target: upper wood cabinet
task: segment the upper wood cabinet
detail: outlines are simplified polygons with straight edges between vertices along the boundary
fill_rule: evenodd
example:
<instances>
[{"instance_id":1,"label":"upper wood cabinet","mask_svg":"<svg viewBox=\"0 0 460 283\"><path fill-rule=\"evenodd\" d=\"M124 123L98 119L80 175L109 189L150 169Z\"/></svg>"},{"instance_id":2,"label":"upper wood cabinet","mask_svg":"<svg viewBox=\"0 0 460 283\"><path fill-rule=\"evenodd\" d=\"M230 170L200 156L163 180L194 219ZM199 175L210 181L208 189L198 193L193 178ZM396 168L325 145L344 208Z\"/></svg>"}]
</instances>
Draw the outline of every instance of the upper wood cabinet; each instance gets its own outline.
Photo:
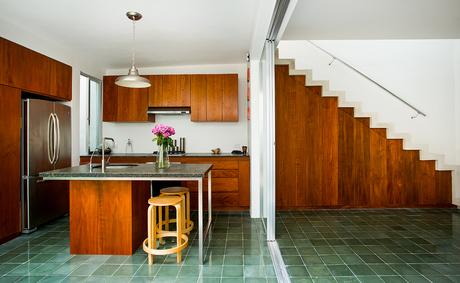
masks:
<instances>
[{"instance_id":1,"label":"upper wood cabinet","mask_svg":"<svg viewBox=\"0 0 460 283\"><path fill-rule=\"evenodd\" d=\"M65 100L72 101L72 67L55 60L50 59L50 92L51 96L61 98Z\"/></svg>"},{"instance_id":2,"label":"upper wood cabinet","mask_svg":"<svg viewBox=\"0 0 460 283\"><path fill-rule=\"evenodd\" d=\"M3 38L0 38L0 84L6 85L37 94L61 100L71 100L72 96L72 68L69 66Z\"/></svg>"},{"instance_id":3,"label":"upper wood cabinet","mask_svg":"<svg viewBox=\"0 0 460 283\"><path fill-rule=\"evenodd\" d=\"M206 121L223 122L233 122L238 121L238 74L211 74L209 75L192 75L191 82L191 120L198 122Z\"/></svg>"},{"instance_id":4,"label":"upper wood cabinet","mask_svg":"<svg viewBox=\"0 0 460 283\"><path fill-rule=\"evenodd\" d=\"M149 78L152 84L149 90L149 107L190 107L190 97L191 79L191 75L150 75Z\"/></svg>"},{"instance_id":5,"label":"upper wood cabinet","mask_svg":"<svg viewBox=\"0 0 460 283\"><path fill-rule=\"evenodd\" d=\"M209 74L187 75L148 75L152 87L143 89L134 89L115 86L115 80L117 76L104 76L104 95L103 120L115 122L127 122L152 121L152 115L147 115L148 107L190 107L191 111L191 120L197 122L234 122L238 121L238 74Z\"/></svg>"},{"instance_id":6,"label":"upper wood cabinet","mask_svg":"<svg viewBox=\"0 0 460 283\"><path fill-rule=\"evenodd\" d=\"M150 120L147 114L149 95L149 88L128 88L115 85L116 76L104 76L103 81L103 121L108 122L145 122Z\"/></svg>"}]
</instances>

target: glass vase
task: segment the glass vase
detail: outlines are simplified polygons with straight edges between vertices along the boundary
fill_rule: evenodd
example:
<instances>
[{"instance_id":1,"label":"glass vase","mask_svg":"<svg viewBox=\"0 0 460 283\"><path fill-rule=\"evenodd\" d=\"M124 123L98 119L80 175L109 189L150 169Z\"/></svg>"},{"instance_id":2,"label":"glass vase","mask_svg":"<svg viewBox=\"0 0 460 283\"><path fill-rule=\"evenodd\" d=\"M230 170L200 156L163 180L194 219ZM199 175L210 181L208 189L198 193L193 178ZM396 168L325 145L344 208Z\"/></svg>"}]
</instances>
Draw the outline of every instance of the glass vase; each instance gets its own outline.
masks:
<instances>
[{"instance_id":1,"label":"glass vase","mask_svg":"<svg viewBox=\"0 0 460 283\"><path fill-rule=\"evenodd\" d=\"M158 169L162 169L169 168L170 165L168 153L168 146L166 145L159 145L158 147L158 151L156 161L156 166Z\"/></svg>"}]
</instances>

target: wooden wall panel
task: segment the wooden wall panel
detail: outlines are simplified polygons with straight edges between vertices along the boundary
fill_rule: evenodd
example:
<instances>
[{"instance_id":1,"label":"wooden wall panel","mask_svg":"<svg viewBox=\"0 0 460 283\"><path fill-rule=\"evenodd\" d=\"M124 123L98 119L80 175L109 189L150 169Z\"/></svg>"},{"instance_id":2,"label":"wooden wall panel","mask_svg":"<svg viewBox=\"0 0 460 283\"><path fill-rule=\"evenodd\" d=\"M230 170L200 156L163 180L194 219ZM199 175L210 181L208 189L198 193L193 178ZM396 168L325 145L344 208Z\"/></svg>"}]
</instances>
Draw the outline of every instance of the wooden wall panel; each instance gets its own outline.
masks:
<instances>
[{"instance_id":1,"label":"wooden wall panel","mask_svg":"<svg viewBox=\"0 0 460 283\"><path fill-rule=\"evenodd\" d=\"M0 85L0 146L2 149L0 152L0 212L0 244L15 236L21 232L21 208L20 204L21 200L20 168L21 120L21 91L17 89Z\"/></svg>"},{"instance_id":2,"label":"wooden wall panel","mask_svg":"<svg viewBox=\"0 0 460 283\"><path fill-rule=\"evenodd\" d=\"M7 40L1 37L0 38L0 84L3 85L8 85L8 73L10 69L8 63L8 54L7 50L8 48L8 44L9 44Z\"/></svg>"},{"instance_id":3,"label":"wooden wall panel","mask_svg":"<svg viewBox=\"0 0 460 283\"><path fill-rule=\"evenodd\" d=\"M344 111L339 111L339 148L338 167L340 168L338 181L339 199L339 204L345 206L358 206L363 203L369 203L370 191L369 179L370 165L370 156L369 145L370 141L369 134L369 120L365 118L355 118ZM360 166L355 165L360 164Z\"/></svg>"},{"instance_id":4,"label":"wooden wall panel","mask_svg":"<svg viewBox=\"0 0 460 283\"><path fill-rule=\"evenodd\" d=\"M238 121L238 74L229 74L223 76L223 86L222 117L223 121L234 121L234 122Z\"/></svg>"},{"instance_id":5,"label":"wooden wall panel","mask_svg":"<svg viewBox=\"0 0 460 283\"><path fill-rule=\"evenodd\" d=\"M104 76L103 79L103 121L110 122L117 121L118 101L117 88L115 84L116 76Z\"/></svg>"},{"instance_id":6,"label":"wooden wall panel","mask_svg":"<svg viewBox=\"0 0 460 283\"><path fill-rule=\"evenodd\" d=\"M116 86L117 98L117 106L116 104L117 114L116 121L121 122L134 122L147 121L148 119L147 115L148 105L148 88L132 88L120 87Z\"/></svg>"},{"instance_id":7,"label":"wooden wall panel","mask_svg":"<svg viewBox=\"0 0 460 283\"><path fill-rule=\"evenodd\" d=\"M369 177L370 194L369 205L375 207L384 207L388 202L388 193L387 189L388 185L387 174L387 148L386 129L379 128L377 129L370 129L369 136L369 147L370 151L369 160L370 164L369 165L370 172Z\"/></svg>"},{"instance_id":8,"label":"wooden wall panel","mask_svg":"<svg viewBox=\"0 0 460 283\"><path fill-rule=\"evenodd\" d=\"M146 234L146 223L147 203L150 193L149 182L111 181L70 181L70 254L105 254L130 255L134 253L140 245Z\"/></svg>"},{"instance_id":9,"label":"wooden wall panel","mask_svg":"<svg viewBox=\"0 0 460 283\"><path fill-rule=\"evenodd\" d=\"M163 75L162 78L162 101L161 105L164 106L175 106L177 91L177 75Z\"/></svg>"},{"instance_id":10,"label":"wooden wall panel","mask_svg":"<svg viewBox=\"0 0 460 283\"><path fill-rule=\"evenodd\" d=\"M295 117L296 99L297 99L295 90L287 88L295 84L292 78L287 75L287 69L282 69L275 73L276 79L275 92L283 94L275 96L276 105L280 105L275 110L276 122L275 126L276 130L276 169L277 173L276 180L276 185L278 189L276 191L276 199L277 205L283 207L294 206L296 202L297 184L297 174L296 169L297 155L295 151L292 147L296 146L297 118ZM290 96L290 99L285 99L284 96ZM282 111L289 108L292 111Z\"/></svg>"},{"instance_id":11,"label":"wooden wall panel","mask_svg":"<svg viewBox=\"0 0 460 283\"><path fill-rule=\"evenodd\" d=\"M7 85L13 86L27 91L45 94L50 94L50 58L49 58L29 49L12 42L8 42L7 55L8 53L8 76Z\"/></svg>"},{"instance_id":12,"label":"wooden wall panel","mask_svg":"<svg viewBox=\"0 0 460 283\"><path fill-rule=\"evenodd\" d=\"M190 102L191 92L191 75L177 75L176 99L177 106L185 107L189 107L191 106Z\"/></svg>"},{"instance_id":13,"label":"wooden wall panel","mask_svg":"<svg viewBox=\"0 0 460 283\"><path fill-rule=\"evenodd\" d=\"M353 108L338 108L337 98L321 97L321 86L305 86L305 78L301 76L289 76L288 66L275 66L276 139L276 201L278 208L284 209L318 207L336 208L353 207L422 207L433 206L446 207L451 206L452 188L450 171L436 171L434 161L420 161L419 150L404 150L402 139L386 139L386 129L370 129L370 118L355 118Z\"/></svg>"},{"instance_id":14,"label":"wooden wall panel","mask_svg":"<svg viewBox=\"0 0 460 283\"><path fill-rule=\"evenodd\" d=\"M207 105L206 103L207 99L206 95L207 95L207 75L192 75L191 80L191 120L196 122L201 121L207 121Z\"/></svg>"},{"instance_id":15,"label":"wooden wall panel","mask_svg":"<svg viewBox=\"0 0 460 283\"><path fill-rule=\"evenodd\" d=\"M162 90L163 87L162 82L162 75L150 75L148 77L151 83L151 87L149 89L148 87L149 95L149 101L148 106L150 107L159 106L166 106L164 105L163 105Z\"/></svg>"},{"instance_id":16,"label":"wooden wall panel","mask_svg":"<svg viewBox=\"0 0 460 283\"><path fill-rule=\"evenodd\" d=\"M238 177L239 198L238 199L240 208L241 207L249 207L250 203L250 164L249 160L245 161L239 161L238 164L239 164Z\"/></svg>"},{"instance_id":17,"label":"wooden wall panel","mask_svg":"<svg viewBox=\"0 0 460 283\"><path fill-rule=\"evenodd\" d=\"M223 114L222 110L223 100L223 75L218 75L212 74L214 75L207 75L206 103L207 121L222 121Z\"/></svg>"}]
</instances>

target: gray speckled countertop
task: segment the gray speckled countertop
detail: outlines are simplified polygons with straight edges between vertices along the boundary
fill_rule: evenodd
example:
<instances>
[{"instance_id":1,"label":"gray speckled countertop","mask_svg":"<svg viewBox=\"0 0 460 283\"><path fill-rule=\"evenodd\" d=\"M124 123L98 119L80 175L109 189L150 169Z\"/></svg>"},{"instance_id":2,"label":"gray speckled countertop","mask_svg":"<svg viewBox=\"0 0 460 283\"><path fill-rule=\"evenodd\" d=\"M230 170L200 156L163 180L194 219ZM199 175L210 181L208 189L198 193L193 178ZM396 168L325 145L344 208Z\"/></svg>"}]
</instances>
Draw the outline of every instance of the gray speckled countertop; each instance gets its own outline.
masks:
<instances>
[{"instance_id":1,"label":"gray speckled countertop","mask_svg":"<svg viewBox=\"0 0 460 283\"><path fill-rule=\"evenodd\" d=\"M177 164L173 163L168 169L157 169L154 164L141 164L136 166L132 166L124 168L107 168L103 174L100 167L91 169L89 165L83 165L45 172L40 173L40 176L45 180L105 180L116 179L137 180L153 178L197 178L204 177L207 172L212 168L212 164Z\"/></svg>"},{"instance_id":2,"label":"gray speckled countertop","mask_svg":"<svg viewBox=\"0 0 460 283\"><path fill-rule=\"evenodd\" d=\"M168 156L173 157L249 157L249 155L236 154L228 153L212 154L214 153L186 153L182 154L171 154ZM105 156L118 157L151 157L155 155L152 153L113 153ZM92 155L83 155L80 157L89 157ZM97 156L101 156L99 155L94 155Z\"/></svg>"}]
</instances>

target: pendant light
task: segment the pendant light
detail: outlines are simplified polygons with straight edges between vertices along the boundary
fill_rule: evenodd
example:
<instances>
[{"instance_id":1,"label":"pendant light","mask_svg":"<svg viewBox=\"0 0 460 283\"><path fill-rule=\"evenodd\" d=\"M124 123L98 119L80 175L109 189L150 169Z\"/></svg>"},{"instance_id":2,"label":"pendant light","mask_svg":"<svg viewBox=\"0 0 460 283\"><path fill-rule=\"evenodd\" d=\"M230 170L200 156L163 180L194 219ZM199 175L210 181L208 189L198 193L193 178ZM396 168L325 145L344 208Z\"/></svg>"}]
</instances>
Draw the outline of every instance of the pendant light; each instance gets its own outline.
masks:
<instances>
[{"instance_id":1,"label":"pendant light","mask_svg":"<svg viewBox=\"0 0 460 283\"><path fill-rule=\"evenodd\" d=\"M133 25L132 54L132 63L127 75L120 76L116 79L115 84L119 86L130 88L146 88L151 86L150 81L145 78L140 76L138 70L135 66L135 22L141 19L142 15L137 12L127 12L126 15L132 21Z\"/></svg>"}]
</instances>

